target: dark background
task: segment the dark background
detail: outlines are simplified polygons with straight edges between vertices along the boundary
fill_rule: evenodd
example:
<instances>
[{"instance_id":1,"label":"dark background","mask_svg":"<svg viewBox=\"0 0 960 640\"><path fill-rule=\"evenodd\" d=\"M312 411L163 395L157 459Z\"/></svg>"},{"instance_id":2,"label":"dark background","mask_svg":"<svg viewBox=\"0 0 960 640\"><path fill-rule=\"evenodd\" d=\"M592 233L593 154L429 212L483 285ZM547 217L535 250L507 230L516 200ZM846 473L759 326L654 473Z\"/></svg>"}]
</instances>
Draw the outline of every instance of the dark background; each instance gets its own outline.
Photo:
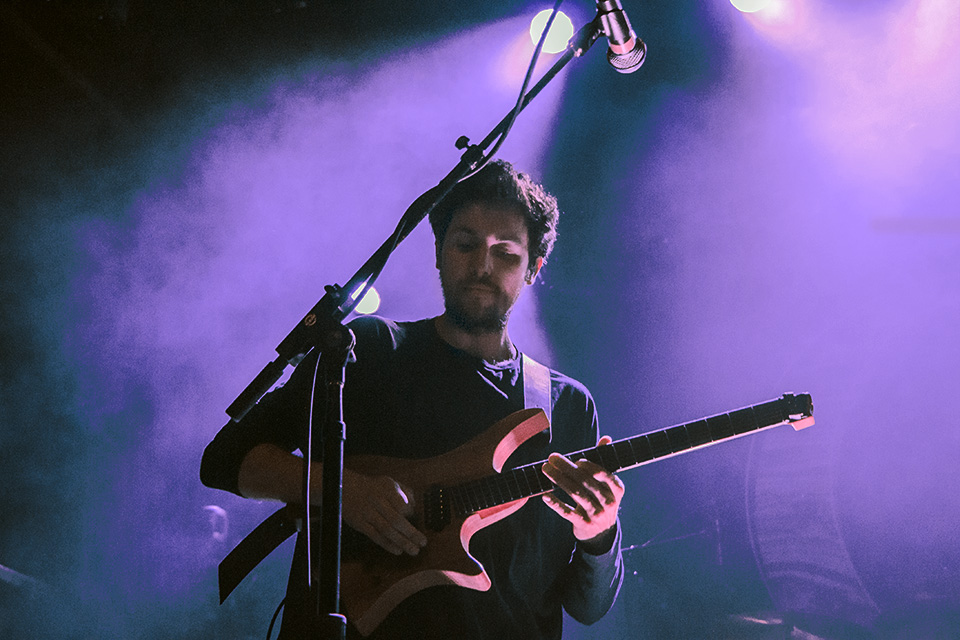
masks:
<instances>
[{"instance_id":1,"label":"dark background","mask_svg":"<svg viewBox=\"0 0 960 640\"><path fill-rule=\"evenodd\" d=\"M604 431L618 438L763 401L787 391L810 391L817 407L818 425L795 435L787 427L625 473L628 495L622 511L628 576L616 608L593 629L569 623L569 638L787 637L794 628L826 638L960 638L956 374L960 230L955 9L932 2L795 2L794 27L750 21L724 1L625 2L650 55L639 73L619 77L603 61L602 43L570 68L523 118L502 154L541 178L562 204L561 240L515 332L522 347L585 382L597 397ZM272 348L333 281L344 281L387 233L407 203L453 167L457 134L479 140L504 112L520 81L514 77L489 101L479 60L502 55L497 40L542 7L523 2L6 2L0 8L0 270L0 566L0 634L9 637L262 637L282 591L289 556L278 550L222 608L216 605L215 568L219 559L272 509L204 489L196 478L200 452L225 419L222 410L270 357ZM439 311L430 263L429 234L419 228L383 276L381 313L400 318ZM205 505L221 505L231 517L226 541L212 540ZM592 16L592 5L567 3L578 25Z\"/></svg>"}]
</instances>

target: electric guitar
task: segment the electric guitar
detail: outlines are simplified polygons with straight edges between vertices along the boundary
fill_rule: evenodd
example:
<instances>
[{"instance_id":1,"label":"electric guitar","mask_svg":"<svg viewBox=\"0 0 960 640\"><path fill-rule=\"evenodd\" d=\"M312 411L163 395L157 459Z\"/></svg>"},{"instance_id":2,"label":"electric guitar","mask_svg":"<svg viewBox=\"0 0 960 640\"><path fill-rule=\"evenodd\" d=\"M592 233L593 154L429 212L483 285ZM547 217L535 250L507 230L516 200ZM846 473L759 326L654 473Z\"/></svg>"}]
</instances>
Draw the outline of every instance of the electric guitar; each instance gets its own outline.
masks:
<instances>
[{"instance_id":1,"label":"electric guitar","mask_svg":"<svg viewBox=\"0 0 960 640\"><path fill-rule=\"evenodd\" d=\"M417 556L394 556L370 542L361 554L344 547L341 570L341 597L347 617L362 635L369 635L394 608L406 598L427 587L446 584L487 591L492 584L482 565L469 554L469 541L476 532L514 513L531 497L549 492L555 487L541 471L542 461L503 471L506 460L524 442L549 427L543 410L527 409L507 416L482 434L453 451L427 460L409 460L375 456L354 456L345 461L348 468L359 473L388 476L414 492L418 513L414 523L429 540ZM797 430L813 425L813 408L810 394L785 394L777 399L566 455L574 461L584 458L612 472L628 469L787 423Z\"/></svg>"}]
</instances>

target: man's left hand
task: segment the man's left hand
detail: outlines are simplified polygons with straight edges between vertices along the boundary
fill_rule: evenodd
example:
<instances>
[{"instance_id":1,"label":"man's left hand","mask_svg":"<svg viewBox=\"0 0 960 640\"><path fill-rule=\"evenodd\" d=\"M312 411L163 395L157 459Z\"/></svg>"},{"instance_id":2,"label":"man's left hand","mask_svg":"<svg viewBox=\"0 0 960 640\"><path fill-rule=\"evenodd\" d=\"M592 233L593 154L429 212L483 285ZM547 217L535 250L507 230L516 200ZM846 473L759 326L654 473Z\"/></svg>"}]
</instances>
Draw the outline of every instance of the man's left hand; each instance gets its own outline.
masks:
<instances>
[{"instance_id":1,"label":"man's left hand","mask_svg":"<svg viewBox=\"0 0 960 640\"><path fill-rule=\"evenodd\" d=\"M573 499L574 505L569 505L551 493L542 496L545 503L561 516L572 523L575 537L584 542L594 541L613 528L616 523L619 506L625 487L618 477L592 462L582 459L575 463L561 454L552 453L541 469L549 479ZM608 435L599 440L599 445L611 444L612 440Z\"/></svg>"}]
</instances>

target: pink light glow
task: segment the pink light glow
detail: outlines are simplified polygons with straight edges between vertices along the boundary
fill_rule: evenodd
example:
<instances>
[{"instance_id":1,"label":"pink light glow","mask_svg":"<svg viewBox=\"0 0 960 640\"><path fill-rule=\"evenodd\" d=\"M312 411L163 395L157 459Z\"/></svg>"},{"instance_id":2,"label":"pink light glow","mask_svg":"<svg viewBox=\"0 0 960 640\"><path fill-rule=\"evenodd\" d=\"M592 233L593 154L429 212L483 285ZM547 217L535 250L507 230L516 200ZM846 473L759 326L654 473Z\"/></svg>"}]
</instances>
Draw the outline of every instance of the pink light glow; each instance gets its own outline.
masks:
<instances>
[{"instance_id":1,"label":"pink light glow","mask_svg":"<svg viewBox=\"0 0 960 640\"><path fill-rule=\"evenodd\" d=\"M921 173L929 170L928 160L953 152L952 142L960 132L956 114L956 102L960 92L960 57L956 54L960 39L960 5L938 0L915 0L877 20L851 26L833 18L820 26L822 46L801 60L801 65L816 81L811 85L815 99L823 105L820 116L809 119L812 132L842 162L846 170L867 178L880 175L888 186L902 187L915 181Z\"/></svg>"},{"instance_id":2,"label":"pink light glow","mask_svg":"<svg viewBox=\"0 0 960 640\"><path fill-rule=\"evenodd\" d=\"M796 38L802 38L805 32L809 0L763 0L753 4L757 7L749 11L741 9L747 22L766 37L773 41L790 41Z\"/></svg>"},{"instance_id":3,"label":"pink light glow","mask_svg":"<svg viewBox=\"0 0 960 640\"><path fill-rule=\"evenodd\" d=\"M798 388L811 392L818 410L816 426L797 434L757 438L749 450L756 477L776 476L780 460L762 453L782 436L791 465L816 471L819 488L797 481L789 498L799 504L817 490L833 502L818 521L845 537L832 561L837 575L852 575L865 586L848 593L851 618L868 625L890 603L922 602L933 593L954 603L960 558L956 543L959 471L955 461L960 442L956 366L960 351L956 328L960 314L960 143L960 8L955 3L918 0L839 8L807 2L803 30L765 31L722 7L737 36L726 73L709 86L669 93L658 108L653 152L626 164L637 167L634 190L622 200L640 203L612 236L623 239L621 250L643 268L650 260L634 247L637 238L654 238L643 247L656 253L658 290L625 312L655 315L658 336L627 336L617 352L638 354L633 363L656 374L634 382L628 367L623 368L624 403L635 403L637 414L667 425L738 399L746 404L763 388L770 394ZM777 608L816 607L801 584L785 582L777 590ZM723 465L720 454L682 468L691 485ZM637 387L655 401L635 400ZM768 525L789 530L782 520Z\"/></svg>"}]
</instances>

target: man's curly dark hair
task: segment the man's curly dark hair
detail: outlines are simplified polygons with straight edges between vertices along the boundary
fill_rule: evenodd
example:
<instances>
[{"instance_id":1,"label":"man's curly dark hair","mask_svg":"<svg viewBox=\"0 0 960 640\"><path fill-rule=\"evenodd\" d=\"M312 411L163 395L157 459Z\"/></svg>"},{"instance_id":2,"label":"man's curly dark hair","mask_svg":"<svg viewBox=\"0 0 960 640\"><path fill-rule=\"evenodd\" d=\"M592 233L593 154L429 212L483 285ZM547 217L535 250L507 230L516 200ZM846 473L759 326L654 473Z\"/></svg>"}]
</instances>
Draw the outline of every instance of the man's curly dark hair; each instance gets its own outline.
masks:
<instances>
[{"instance_id":1,"label":"man's curly dark hair","mask_svg":"<svg viewBox=\"0 0 960 640\"><path fill-rule=\"evenodd\" d=\"M443 244L446 232L454 214L466 206L474 204L489 204L497 207L514 208L523 215L527 225L529 240L529 273L536 271L537 258L542 258L545 263L556 240L559 215L556 198L550 194L527 174L516 171L509 162L495 159L482 168L479 172L457 184L451 191L430 213L429 220L437 242L438 254Z\"/></svg>"}]
</instances>

